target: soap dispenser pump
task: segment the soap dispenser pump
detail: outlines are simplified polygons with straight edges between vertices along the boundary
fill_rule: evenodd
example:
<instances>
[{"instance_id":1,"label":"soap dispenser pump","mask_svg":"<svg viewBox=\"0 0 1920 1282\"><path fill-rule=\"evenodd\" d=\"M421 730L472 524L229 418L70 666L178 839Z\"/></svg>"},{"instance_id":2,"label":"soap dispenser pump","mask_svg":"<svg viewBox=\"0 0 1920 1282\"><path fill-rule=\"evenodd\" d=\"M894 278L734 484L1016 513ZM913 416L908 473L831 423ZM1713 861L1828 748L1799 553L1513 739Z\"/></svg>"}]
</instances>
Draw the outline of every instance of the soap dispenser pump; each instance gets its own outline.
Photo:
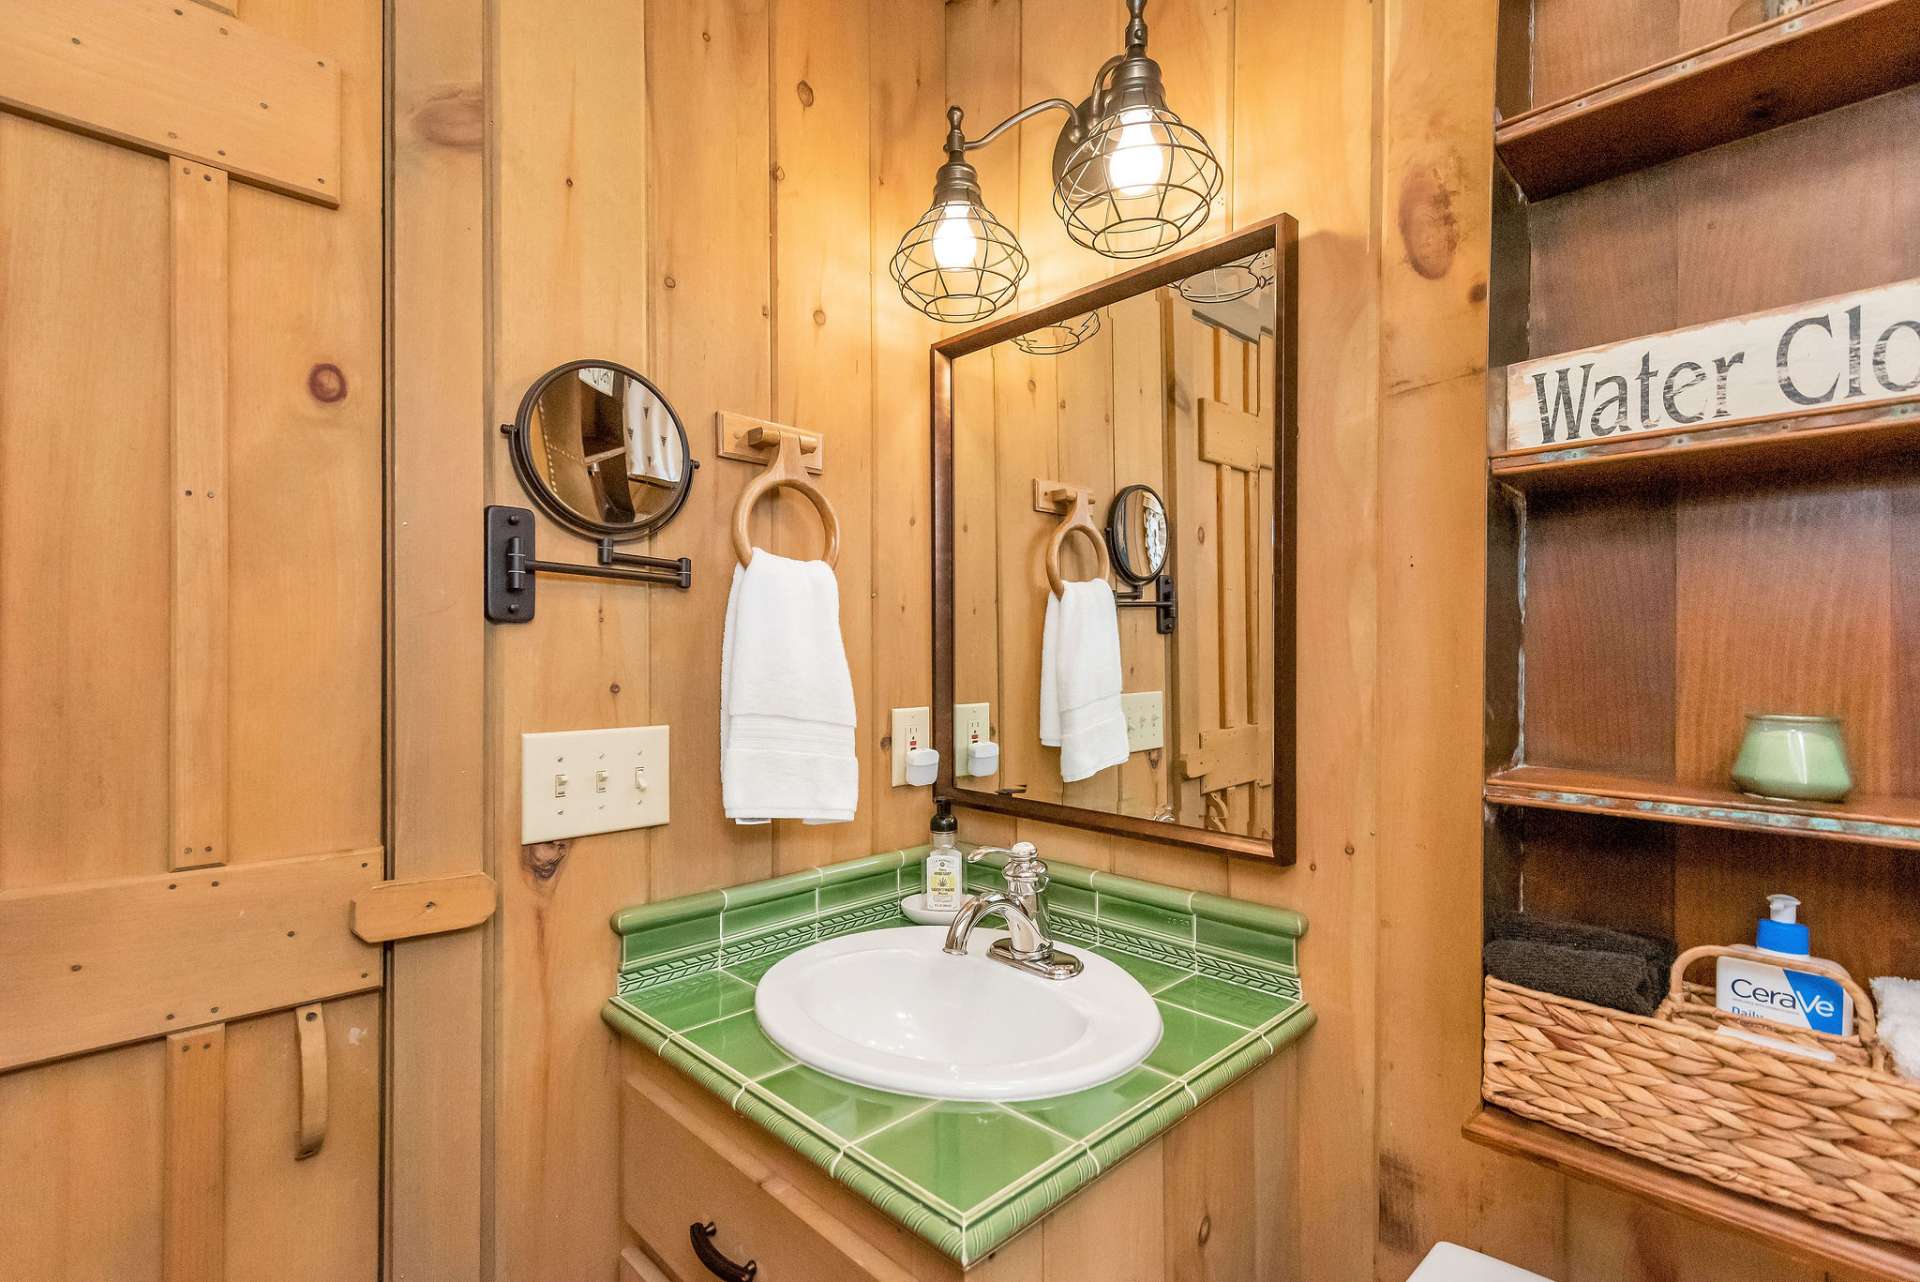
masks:
<instances>
[{"instance_id":1,"label":"soap dispenser pump","mask_svg":"<svg viewBox=\"0 0 1920 1282\"><path fill-rule=\"evenodd\" d=\"M1793 964L1797 961L1822 960L1810 958L1810 929L1796 918L1801 902L1790 894L1778 893L1768 895L1768 915L1757 922L1753 952L1742 956L1720 956L1716 968L1718 1008L1734 1014L1765 1019L1794 1028L1844 1036L1852 1031L1852 999L1840 981Z\"/></svg>"}]
</instances>

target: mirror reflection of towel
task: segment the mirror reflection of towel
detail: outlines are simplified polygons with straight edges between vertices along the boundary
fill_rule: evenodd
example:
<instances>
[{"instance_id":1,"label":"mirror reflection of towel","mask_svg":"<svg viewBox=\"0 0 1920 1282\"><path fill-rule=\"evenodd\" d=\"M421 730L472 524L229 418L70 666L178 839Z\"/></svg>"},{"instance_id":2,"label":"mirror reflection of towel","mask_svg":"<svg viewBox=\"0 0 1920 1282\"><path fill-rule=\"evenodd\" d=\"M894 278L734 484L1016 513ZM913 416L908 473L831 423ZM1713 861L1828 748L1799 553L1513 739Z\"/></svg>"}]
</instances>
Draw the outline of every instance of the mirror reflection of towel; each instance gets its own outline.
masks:
<instances>
[{"instance_id":1,"label":"mirror reflection of towel","mask_svg":"<svg viewBox=\"0 0 1920 1282\"><path fill-rule=\"evenodd\" d=\"M628 476L640 480L652 480L671 485L679 484L682 466L678 435L666 407L659 400L637 384L630 384L624 402L624 418Z\"/></svg>"},{"instance_id":2,"label":"mirror reflection of towel","mask_svg":"<svg viewBox=\"0 0 1920 1282\"><path fill-rule=\"evenodd\" d=\"M1103 580L1065 582L1064 599L1048 592L1042 642L1039 734L1043 745L1059 748L1061 781L1069 783L1088 778L1106 768L1123 763L1130 754L1122 700L1122 671L1115 599L1111 587Z\"/></svg>"}]
</instances>

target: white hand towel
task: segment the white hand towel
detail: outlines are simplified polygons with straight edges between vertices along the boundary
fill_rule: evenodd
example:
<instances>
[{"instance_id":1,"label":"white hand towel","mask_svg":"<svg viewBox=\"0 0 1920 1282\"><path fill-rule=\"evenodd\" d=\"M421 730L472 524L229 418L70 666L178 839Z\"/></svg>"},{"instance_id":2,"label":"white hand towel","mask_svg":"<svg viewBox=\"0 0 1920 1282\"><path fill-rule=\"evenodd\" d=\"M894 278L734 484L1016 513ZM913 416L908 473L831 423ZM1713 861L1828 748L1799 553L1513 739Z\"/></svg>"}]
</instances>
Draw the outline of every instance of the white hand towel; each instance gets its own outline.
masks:
<instances>
[{"instance_id":1,"label":"white hand towel","mask_svg":"<svg viewBox=\"0 0 1920 1282\"><path fill-rule=\"evenodd\" d=\"M1044 746L1059 747L1062 782L1076 782L1125 761L1129 755L1125 719L1121 701L1122 675L1116 603L1110 586L1102 580L1066 582L1064 598L1048 593L1041 644L1040 737Z\"/></svg>"},{"instance_id":2,"label":"white hand towel","mask_svg":"<svg viewBox=\"0 0 1920 1282\"><path fill-rule=\"evenodd\" d=\"M1896 1072L1905 1077L1920 1079L1920 980L1895 977L1878 977L1870 981L1878 1009L1878 1032L1881 1042L1890 1050Z\"/></svg>"},{"instance_id":3,"label":"white hand towel","mask_svg":"<svg viewBox=\"0 0 1920 1282\"><path fill-rule=\"evenodd\" d=\"M796 561L756 549L750 565L736 568L728 603L721 659L721 766L724 812L738 823L763 823L773 818L798 818L816 824L852 821L859 793L855 701L840 629L838 587L832 569L821 561Z\"/></svg>"}]
</instances>

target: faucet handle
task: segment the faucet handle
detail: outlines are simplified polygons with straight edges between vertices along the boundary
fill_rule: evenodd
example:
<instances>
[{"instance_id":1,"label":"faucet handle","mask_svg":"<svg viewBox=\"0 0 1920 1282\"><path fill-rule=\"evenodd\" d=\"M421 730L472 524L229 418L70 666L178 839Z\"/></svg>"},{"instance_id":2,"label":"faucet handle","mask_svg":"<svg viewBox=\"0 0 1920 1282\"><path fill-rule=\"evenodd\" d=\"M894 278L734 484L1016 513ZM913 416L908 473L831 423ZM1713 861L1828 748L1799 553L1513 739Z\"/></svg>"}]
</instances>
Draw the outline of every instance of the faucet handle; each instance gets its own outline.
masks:
<instances>
[{"instance_id":1,"label":"faucet handle","mask_svg":"<svg viewBox=\"0 0 1920 1282\"><path fill-rule=\"evenodd\" d=\"M1024 841L1014 843L1011 847L999 847L985 846L977 848L964 856L967 863L977 863L989 855L996 854L1008 856L1009 865L1017 864L1038 863L1037 847L1032 843Z\"/></svg>"}]
</instances>

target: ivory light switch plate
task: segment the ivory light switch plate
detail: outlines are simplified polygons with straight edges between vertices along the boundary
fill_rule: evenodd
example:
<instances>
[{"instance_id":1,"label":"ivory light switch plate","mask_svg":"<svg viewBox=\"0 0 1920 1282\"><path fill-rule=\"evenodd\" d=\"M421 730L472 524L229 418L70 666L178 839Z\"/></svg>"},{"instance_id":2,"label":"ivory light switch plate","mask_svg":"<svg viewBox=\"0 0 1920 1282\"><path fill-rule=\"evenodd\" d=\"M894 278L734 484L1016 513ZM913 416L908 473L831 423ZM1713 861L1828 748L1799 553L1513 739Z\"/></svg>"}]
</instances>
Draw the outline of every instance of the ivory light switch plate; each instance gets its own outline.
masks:
<instances>
[{"instance_id":1,"label":"ivory light switch plate","mask_svg":"<svg viewBox=\"0 0 1920 1282\"><path fill-rule=\"evenodd\" d=\"M669 730L664 726L522 734L522 844L532 844L592 834L663 825L669 821Z\"/></svg>"},{"instance_id":2,"label":"ivory light switch plate","mask_svg":"<svg viewBox=\"0 0 1920 1282\"><path fill-rule=\"evenodd\" d=\"M892 709L890 752L892 785L896 787L906 786L906 753L913 748L931 746L931 732L930 709L926 707Z\"/></svg>"},{"instance_id":3,"label":"ivory light switch plate","mask_svg":"<svg viewBox=\"0 0 1920 1282\"><path fill-rule=\"evenodd\" d=\"M1164 693L1160 691L1122 693L1122 706L1127 728L1129 752L1154 750L1164 747Z\"/></svg>"}]
</instances>

